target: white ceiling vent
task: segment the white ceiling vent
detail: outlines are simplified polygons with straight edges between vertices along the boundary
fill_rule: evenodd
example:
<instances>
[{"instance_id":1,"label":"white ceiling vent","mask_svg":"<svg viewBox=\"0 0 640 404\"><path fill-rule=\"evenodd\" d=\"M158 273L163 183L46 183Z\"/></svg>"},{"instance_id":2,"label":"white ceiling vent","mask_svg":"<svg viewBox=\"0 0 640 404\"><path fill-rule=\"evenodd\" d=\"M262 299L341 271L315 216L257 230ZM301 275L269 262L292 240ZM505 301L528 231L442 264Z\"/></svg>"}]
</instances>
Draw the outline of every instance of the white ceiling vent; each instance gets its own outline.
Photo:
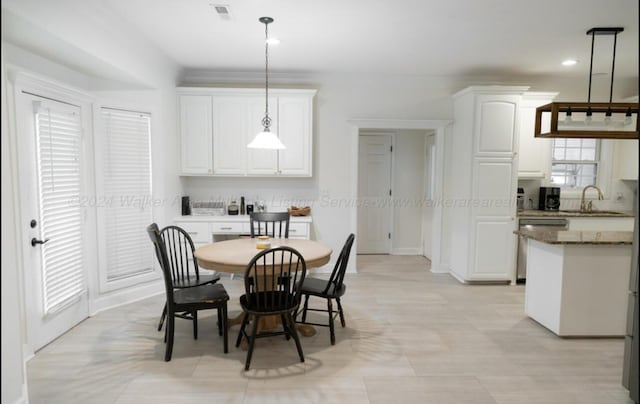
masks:
<instances>
[{"instance_id":1,"label":"white ceiling vent","mask_svg":"<svg viewBox=\"0 0 640 404\"><path fill-rule=\"evenodd\" d=\"M212 6L216 12L221 18L226 19L231 19L231 15L230 6L226 4L210 4L211 8Z\"/></svg>"}]
</instances>

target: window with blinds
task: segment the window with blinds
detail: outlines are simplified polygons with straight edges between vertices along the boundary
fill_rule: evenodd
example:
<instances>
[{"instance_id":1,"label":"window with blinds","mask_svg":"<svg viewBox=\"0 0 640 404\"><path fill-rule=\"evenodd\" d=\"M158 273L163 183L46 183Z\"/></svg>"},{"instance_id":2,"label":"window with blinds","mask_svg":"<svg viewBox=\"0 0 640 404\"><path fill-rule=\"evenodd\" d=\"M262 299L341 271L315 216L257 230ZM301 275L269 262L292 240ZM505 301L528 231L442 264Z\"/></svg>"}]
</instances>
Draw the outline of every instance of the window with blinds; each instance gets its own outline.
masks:
<instances>
[{"instance_id":1,"label":"window with blinds","mask_svg":"<svg viewBox=\"0 0 640 404\"><path fill-rule=\"evenodd\" d=\"M35 109L38 173L41 240L47 240L41 247L44 314L55 313L86 291L85 275L83 271L83 213L79 201L82 184L80 161L82 129L79 108L64 104L51 102L35 102Z\"/></svg>"},{"instance_id":2,"label":"window with blinds","mask_svg":"<svg viewBox=\"0 0 640 404\"><path fill-rule=\"evenodd\" d=\"M600 141L597 139L568 139L554 138L552 145L552 173L551 175L552 183L563 188L582 188L588 185L597 183L598 167L600 160Z\"/></svg>"},{"instance_id":3,"label":"window with blinds","mask_svg":"<svg viewBox=\"0 0 640 404\"><path fill-rule=\"evenodd\" d=\"M107 283L136 277L153 271L153 252L145 229L152 221L151 155L150 144L150 114L106 108L101 108L104 138L100 149L102 164L102 195L98 195L97 200L103 207L103 226L105 249L104 257L107 262L105 275Z\"/></svg>"}]
</instances>

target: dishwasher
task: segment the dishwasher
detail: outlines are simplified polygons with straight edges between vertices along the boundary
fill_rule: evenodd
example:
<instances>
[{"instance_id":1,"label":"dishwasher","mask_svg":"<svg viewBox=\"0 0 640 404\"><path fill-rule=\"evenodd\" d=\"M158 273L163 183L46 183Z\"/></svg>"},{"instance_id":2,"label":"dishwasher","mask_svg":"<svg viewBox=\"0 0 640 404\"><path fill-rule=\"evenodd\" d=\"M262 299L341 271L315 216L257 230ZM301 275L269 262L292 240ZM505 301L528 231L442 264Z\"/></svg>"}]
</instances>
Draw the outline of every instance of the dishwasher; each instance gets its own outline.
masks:
<instances>
[{"instance_id":1,"label":"dishwasher","mask_svg":"<svg viewBox=\"0 0 640 404\"><path fill-rule=\"evenodd\" d=\"M546 230L568 230L568 220L564 218L521 218L519 221L519 230L545 231ZM519 235L518 240L517 269L516 283L526 283L527 249L527 239Z\"/></svg>"}]
</instances>

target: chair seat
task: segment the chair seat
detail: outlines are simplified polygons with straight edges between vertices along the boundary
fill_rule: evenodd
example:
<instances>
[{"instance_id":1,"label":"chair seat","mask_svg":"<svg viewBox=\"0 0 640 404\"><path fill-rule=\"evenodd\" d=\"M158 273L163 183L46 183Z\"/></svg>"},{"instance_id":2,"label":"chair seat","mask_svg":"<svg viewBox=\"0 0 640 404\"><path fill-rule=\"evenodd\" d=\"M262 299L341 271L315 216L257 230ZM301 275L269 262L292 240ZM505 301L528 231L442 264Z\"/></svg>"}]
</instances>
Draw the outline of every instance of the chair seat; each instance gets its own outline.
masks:
<instances>
[{"instance_id":1,"label":"chair seat","mask_svg":"<svg viewBox=\"0 0 640 404\"><path fill-rule=\"evenodd\" d=\"M252 295L252 304L249 304L246 293L240 297L240 303L244 310L253 313L263 314L280 313L295 309L298 305L299 302L295 301L293 296L289 295L288 300L288 305L286 306L282 304L287 301L286 292L274 291L254 293Z\"/></svg>"},{"instance_id":2,"label":"chair seat","mask_svg":"<svg viewBox=\"0 0 640 404\"><path fill-rule=\"evenodd\" d=\"M185 279L174 279L173 284L174 288L188 288L196 286L203 285L216 282L220 280L220 276L217 274L212 274L210 275L201 275L197 278L193 275Z\"/></svg>"},{"instance_id":3,"label":"chair seat","mask_svg":"<svg viewBox=\"0 0 640 404\"><path fill-rule=\"evenodd\" d=\"M301 293L304 294L317 296L324 297L330 297L334 298L343 296L346 291L346 285L342 284L342 286L336 290L335 285L331 285L325 294L325 290L329 284L329 282L325 280L316 278L307 277L305 278L301 289Z\"/></svg>"},{"instance_id":4,"label":"chair seat","mask_svg":"<svg viewBox=\"0 0 640 404\"><path fill-rule=\"evenodd\" d=\"M215 283L217 284L210 284L194 287L183 289L174 290L174 300L177 305L189 304L214 303L227 301L229 300L229 296L223 285Z\"/></svg>"}]
</instances>

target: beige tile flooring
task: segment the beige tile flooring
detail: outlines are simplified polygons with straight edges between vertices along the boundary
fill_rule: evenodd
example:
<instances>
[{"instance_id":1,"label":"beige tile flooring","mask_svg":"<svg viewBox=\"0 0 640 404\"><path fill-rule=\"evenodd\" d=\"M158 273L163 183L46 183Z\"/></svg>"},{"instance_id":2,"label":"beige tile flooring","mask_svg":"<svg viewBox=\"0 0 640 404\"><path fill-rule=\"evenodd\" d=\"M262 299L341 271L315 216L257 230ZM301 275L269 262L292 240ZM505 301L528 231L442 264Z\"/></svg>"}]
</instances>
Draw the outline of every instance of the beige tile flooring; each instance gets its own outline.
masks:
<instances>
[{"instance_id":1,"label":"beige tile flooring","mask_svg":"<svg viewBox=\"0 0 640 404\"><path fill-rule=\"evenodd\" d=\"M164 362L163 334L155 329L163 302L163 295L102 313L88 319L37 353L27 366L30 403L37 403L359 403L485 403L516 404L520 403L583 404L630 403L627 392L621 385L623 339L561 339L526 317L523 311L524 288L520 286L462 285L449 276L429 273L427 260L420 256L358 256L358 273L346 276L348 291L343 300L348 328L337 328L337 344L331 347L327 328L320 328L317 336L301 339L307 362L299 363L294 343L278 337L258 341L249 373L242 371L246 352L233 347L239 326L232 327L230 353L223 355L221 338L217 336L213 315L201 316L199 340L192 340L190 323L179 318L172 362ZM233 297L230 307L232 317L239 313L237 299L243 287L240 280L226 277L222 281Z\"/></svg>"}]
</instances>

